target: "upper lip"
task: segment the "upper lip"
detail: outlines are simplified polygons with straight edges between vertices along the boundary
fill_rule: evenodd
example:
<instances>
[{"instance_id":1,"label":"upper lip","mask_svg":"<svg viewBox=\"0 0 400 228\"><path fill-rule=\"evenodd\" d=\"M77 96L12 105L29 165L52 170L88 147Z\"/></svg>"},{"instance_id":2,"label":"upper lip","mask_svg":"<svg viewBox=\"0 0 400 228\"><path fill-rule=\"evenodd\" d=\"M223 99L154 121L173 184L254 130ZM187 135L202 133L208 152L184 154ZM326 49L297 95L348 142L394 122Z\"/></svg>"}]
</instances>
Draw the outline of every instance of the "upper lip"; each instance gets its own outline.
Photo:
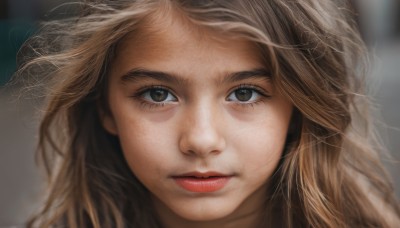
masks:
<instances>
[{"instance_id":1,"label":"upper lip","mask_svg":"<svg viewBox=\"0 0 400 228\"><path fill-rule=\"evenodd\" d=\"M177 175L171 176L176 178L181 177L196 177L200 178L215 177L223 177L232 176L234 175L220 173L220 172L211 171L203 172L193 171L195 172L189 172Z\"/></svg>"}]
</instances>

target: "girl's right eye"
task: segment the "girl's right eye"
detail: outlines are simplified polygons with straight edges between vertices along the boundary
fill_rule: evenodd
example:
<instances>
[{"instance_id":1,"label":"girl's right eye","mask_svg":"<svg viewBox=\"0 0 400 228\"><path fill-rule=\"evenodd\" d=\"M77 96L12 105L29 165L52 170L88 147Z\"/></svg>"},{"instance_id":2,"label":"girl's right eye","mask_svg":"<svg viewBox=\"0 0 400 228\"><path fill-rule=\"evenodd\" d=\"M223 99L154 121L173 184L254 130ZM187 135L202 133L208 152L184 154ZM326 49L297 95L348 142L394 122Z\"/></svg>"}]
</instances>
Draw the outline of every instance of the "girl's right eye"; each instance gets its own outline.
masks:
<instances>
[{"instance_id":1,"label":"girl's right eye","mask_svg":"<svg viewBox=\"0 0 400 228\"><path fill-rule=\"evenodd\" d=\"M179 101L178 100L168 89L155 87L156 88L152 88L144 89L146 90L140 92L139 97L141 97L144 101L152 103L163 104L173 102Z\"/></svg>"}]
</instances>

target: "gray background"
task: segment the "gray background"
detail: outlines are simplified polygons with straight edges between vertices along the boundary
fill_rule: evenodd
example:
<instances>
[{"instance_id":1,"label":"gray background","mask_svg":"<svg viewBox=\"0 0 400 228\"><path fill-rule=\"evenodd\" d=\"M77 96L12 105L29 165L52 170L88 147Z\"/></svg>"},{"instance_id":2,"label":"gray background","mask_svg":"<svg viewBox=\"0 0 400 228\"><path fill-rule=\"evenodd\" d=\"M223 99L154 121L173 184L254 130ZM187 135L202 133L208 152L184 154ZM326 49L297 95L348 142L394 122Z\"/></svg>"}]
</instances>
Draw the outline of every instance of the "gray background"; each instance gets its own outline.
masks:
<instances>
[{"instance_id":1,"label":"gray background","mask_svg":"<svg viewBox=\"0 0 400 228\"><path fill-rule=\"evenodd\" d=\"M37 169L34 160L34 149L37 136L37 121L35 100L19 99L13 95L13 91L0 88L0 227L21 227L29 214L38 206L37 200L43 190L41 186L43 177ZM390 150L394 158L387 162L388 168L392 174L398 196L400 196L400 164L395 161L400 161L400 108L398 100L400 96L400 0L353 0L359 10L362 32L372 55L376 56L372 64L371 79L369 83L375 89L370 93L381 116L381 128L385 143ZM1 34L0 47L0 84L6 82L15 67L14 52L34 28L34 22L37 18L41 18L47 10L57 5L60 1L50 0L46 1L42 0L12 0L8 1L0 0L0 30Z\"/></svg>"}]
</instances>

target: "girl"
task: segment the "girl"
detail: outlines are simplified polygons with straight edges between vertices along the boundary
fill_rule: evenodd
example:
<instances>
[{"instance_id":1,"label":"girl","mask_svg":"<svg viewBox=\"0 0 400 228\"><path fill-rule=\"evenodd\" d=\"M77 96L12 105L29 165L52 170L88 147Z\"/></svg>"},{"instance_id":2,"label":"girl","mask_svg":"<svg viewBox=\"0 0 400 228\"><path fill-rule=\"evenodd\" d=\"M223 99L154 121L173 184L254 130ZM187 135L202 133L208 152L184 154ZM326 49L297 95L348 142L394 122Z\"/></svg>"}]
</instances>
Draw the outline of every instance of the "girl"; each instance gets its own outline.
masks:
<instances>
[{"instance_id":1,"label":"girl","mask_svg":"<svg viewBox=\"0 0 400 228\"><path fill-rule=\"evenodd\" d=\"M364 73L365 53L348 3L343 0L264 1L260 0L217 0L211 1L167 0L99 1L82 2L82 15L47 23L41 32L27 43L23 51L25 57L18 73L45 84L46 103L40 128L38 154L49 176L48 194L43 207L28 223L28 227L299 227L394 227L399 224L400 209L387 176L378 160L380 151L368 126L361 80Z\"/></svg>"}]
</instances>

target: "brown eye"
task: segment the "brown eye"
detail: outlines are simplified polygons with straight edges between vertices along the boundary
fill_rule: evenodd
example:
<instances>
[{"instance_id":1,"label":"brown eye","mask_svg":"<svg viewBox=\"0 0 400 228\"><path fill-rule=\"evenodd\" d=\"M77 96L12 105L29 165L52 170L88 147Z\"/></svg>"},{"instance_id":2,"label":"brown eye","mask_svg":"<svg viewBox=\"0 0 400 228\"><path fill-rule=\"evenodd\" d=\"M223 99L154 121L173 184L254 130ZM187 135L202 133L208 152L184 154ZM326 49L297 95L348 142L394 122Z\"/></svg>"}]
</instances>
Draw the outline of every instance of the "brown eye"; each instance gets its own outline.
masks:
<instances>
[{"instance_id":1,"label":"brown eye","mask_svg":"<svg viewBox=\"0 0 400 228\"><path fill-rule=\"evenodd\" d=\"M226 99L226 101L243 104L251 104L251 105L258 102L265 98L269 98L270 97L268 94L258 87L253 85L240 85L240 86L230 92Z\"/></svg>"},{"instance_id":2,"label":"brown eye","mask_svg":"<svg viewBox=\"0 0 400 228\"><path fill-rule=\"evenodd\" d=\"M229 101L241 103L253 103L258 101L259 100L260 100L261 93L256 90L257 89L249 88L239 88L231 92L227 98L227 101Z\"/></svg>"},{"instance_id":3,"label":"brown eye","mask_svg":"<svg viewBox=\"0 0 400 228\"><path fill-rule=\"evenodd\" d=\"M168 96L168 94L169 92L163 89L152 89L148 92L151 94L149 94L152 100L156 102L161 102L165 101Z\"/></svg>"},{"instance_id":4,"label":"brown eye","mask_svg":"<svg viewBox=\"0 0 400 228\"><path fill-rule=\"evenodd\" d=\"M141 98L149 102L156 103L171 102L175 102L179 100L167 89L161 88L149 88L144 91L140 93Z\"/></svg>"},{"instance_id":5,"label":"brown eye","mask_svg":"<svg viewBox=\"0 0 400 228\"><path fill-rule=\"evenodd\" d=\"M240 89L238 89L234 91L235 97L236 97L238 101L244 102L248 101L252 98L253 94L253 90L244 88Z\"/></svg>"}]
</instances>

